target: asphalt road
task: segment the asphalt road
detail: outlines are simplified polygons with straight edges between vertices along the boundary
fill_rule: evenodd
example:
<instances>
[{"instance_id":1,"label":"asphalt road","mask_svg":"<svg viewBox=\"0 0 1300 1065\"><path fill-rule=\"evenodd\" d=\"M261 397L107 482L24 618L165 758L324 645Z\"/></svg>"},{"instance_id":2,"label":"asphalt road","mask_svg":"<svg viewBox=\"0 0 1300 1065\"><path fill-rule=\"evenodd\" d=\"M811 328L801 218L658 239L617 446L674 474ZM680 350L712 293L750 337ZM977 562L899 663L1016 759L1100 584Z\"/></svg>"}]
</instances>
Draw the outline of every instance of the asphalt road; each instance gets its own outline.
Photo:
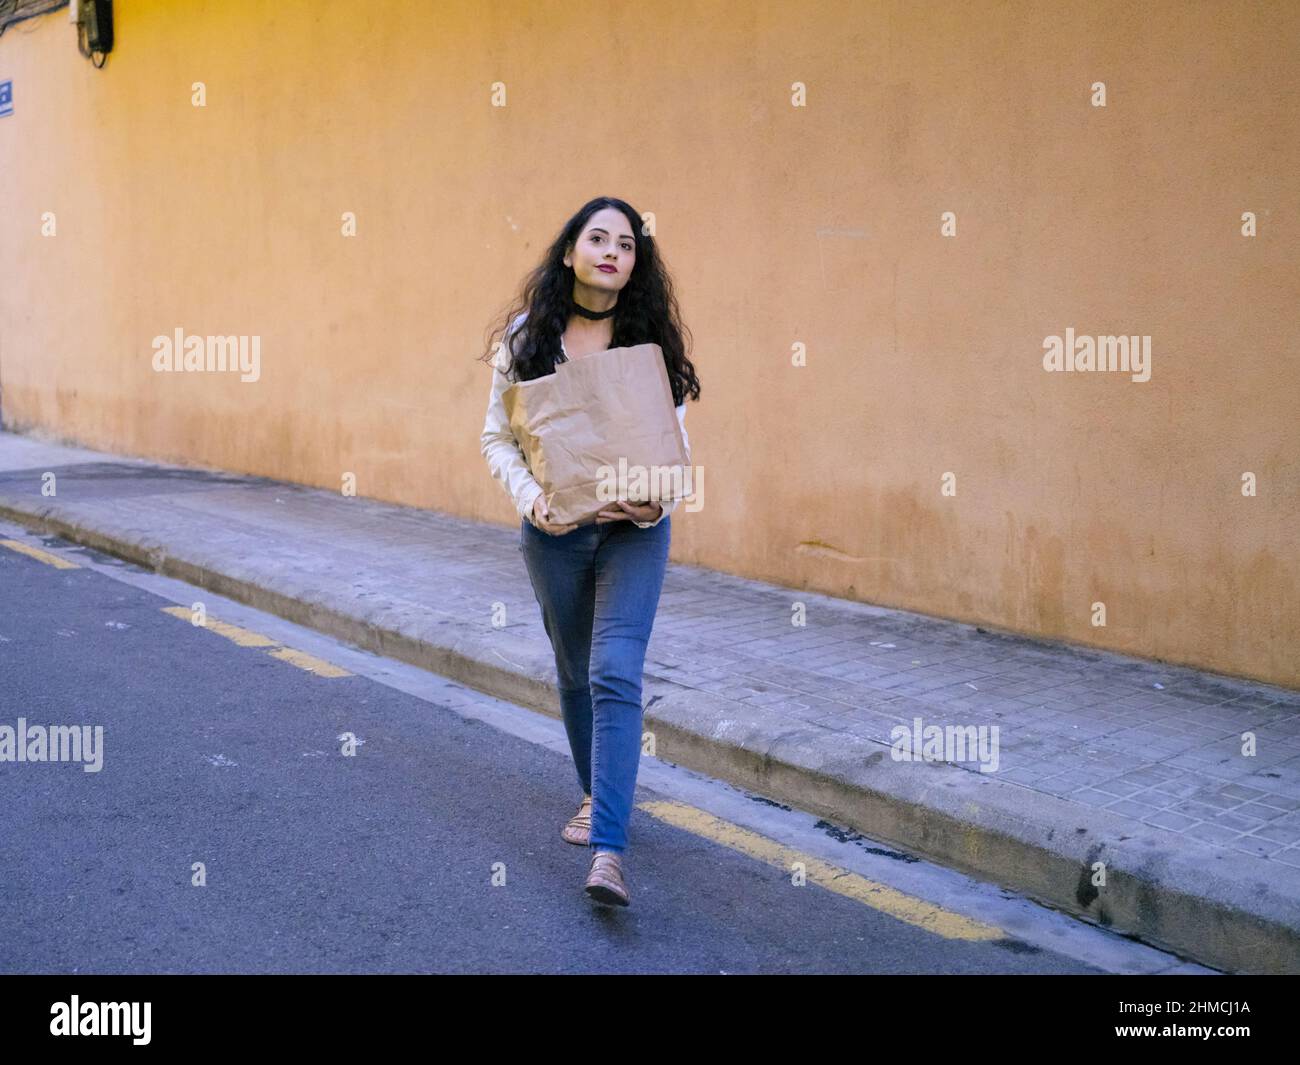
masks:
<instances>
[{"instance_id":1,"label":"asphalt road","mask_svg":"<svg viewBox=\"0 0 1300 1065\"><path fill-rule=\"evenodd\" d=\"M84 761L0 761L0 973L424 972L945 973L1196 972L1195 966L724 784L648 758L643 760L627 868L633 903L625 910L602 907L582 894L588 852L560 841L558 831L581 797L559 723L89 550L0 523L0 724L102 726L101 769L87 773ZM190 623L195 602L204 603L208 625Z\"/></svg>"}]
</instances>

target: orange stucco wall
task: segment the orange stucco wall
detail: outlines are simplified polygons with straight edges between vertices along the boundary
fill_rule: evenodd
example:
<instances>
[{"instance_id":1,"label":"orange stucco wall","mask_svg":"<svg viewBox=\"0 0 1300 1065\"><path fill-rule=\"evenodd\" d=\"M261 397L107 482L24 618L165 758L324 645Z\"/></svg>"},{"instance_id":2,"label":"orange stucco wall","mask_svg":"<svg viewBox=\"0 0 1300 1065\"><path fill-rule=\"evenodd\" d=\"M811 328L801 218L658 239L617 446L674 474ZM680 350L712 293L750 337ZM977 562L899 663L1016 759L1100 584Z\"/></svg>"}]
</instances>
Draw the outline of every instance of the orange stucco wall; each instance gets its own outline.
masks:
<instances>
[{"instance_id":1,"label":"orange stucco wall","mask_svg":"<svg viewBox=\"0 0 1300 1065\"><path fill-rule=\"evenodd\" d=\"M512 511L478 452L489 374L476 360L487 325L565 218L591 195L615 194L650 212L680 291L704 391L686 418L706 490L704 509L674 517L674 558L787 585L1300 686L1300 351L1300 6L1293 3L639 3L225 2L118 1L116 49L101 71L79 56L65 10L12 27L0 40L0 79L14 78L15 114L0 119L0 413L4 427L163 460L196 462L332 488L351 470L362 494L511 524ZM179 328L188 334L260 336L261 379L153 372L151 339ZM1151 336L1151 378L1044 370L1043 339L1066 332ZM356 212L357 236L340 235L346 211ZM506 107L491 105L494 82L506 84ZM1255 212L1257 236L1241 235L1245 211ZM1092 625L1094 602L1106 604L1106 627Z\"/></svg>"}]
</instances>

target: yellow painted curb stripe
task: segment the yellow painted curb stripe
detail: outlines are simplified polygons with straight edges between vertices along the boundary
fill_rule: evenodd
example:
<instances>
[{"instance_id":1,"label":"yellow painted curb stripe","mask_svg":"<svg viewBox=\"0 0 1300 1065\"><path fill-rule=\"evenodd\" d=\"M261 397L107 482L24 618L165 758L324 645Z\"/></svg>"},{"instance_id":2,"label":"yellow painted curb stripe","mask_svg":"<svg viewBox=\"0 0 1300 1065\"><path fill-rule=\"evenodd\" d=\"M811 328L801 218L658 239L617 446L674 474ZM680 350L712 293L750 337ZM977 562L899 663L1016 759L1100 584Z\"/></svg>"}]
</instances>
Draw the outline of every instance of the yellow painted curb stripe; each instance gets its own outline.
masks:
<instances>
[{"instance_id":1,"label":"yellow painted curb stripe","mask_svg":"<svg viewBox=\"0 0 1300 1065\"><path fill-rule=\"evenodd\" d=\"M16 540L8 539L2 539L0 544L22 554L59 569L82 568L77 564L38 548L33 547Z\"/></svg>"},{"instance_id":2,"label":"yellow painted curb stripe","mask_svg":"<svg viewBox=\"0 0 1300 1065\"><path fill-rule=\"evenodd\" d=\"M657 801L638 804L638 808L664 822L730 848L788 873L795 863L802 863L808 882L864 904L897 919L947 939L971 941L989 941L1006 938L1001 929L966 917L855 874L817 858L786 847L753 832L685 804Z\"/></svg>"},{"instance_id":3,"label":"yellow painted curb stripe","mask_svg":"<svg viewBox=\"0 0 1300 1065\"><path fill-rule=\"evenodd\" d=\"M307 653L283 646L277 641L257 632L221 621L208 614L203 627L223 636L240 646L268 649L269 654L308 672L325 677L337 677L352 676L350 672ZM192 609L182 606L162 607L163 612L188 621L192 620Z\"/></svg>"},{"instance_id":4,"label":"yellow painted curb stripe","mask_svg":"<svg viewBox=\"0 0 1300 1065\"><path fill-rule=\"evenodd\" d=\"M301 651L286 647L268 652L271 656L288 662L306 671L327 677L337 677L352 676L349 672L326 661Z\"/></svg>"},{"instance_id":5,"label":"yellow painted curb stripe","mask_svg":"<svg viewBox=\"0 0 1300 1065\"><path fill-rule=\"evenodd\" d=\"M223 636L240 646L251 647L279 647L279 643L259 633L220 621L209 615L202 626ZM182 606L163 607L164 612L186 620L191 620L193 616L193 609Z\"/></svg>"}]
</instances>

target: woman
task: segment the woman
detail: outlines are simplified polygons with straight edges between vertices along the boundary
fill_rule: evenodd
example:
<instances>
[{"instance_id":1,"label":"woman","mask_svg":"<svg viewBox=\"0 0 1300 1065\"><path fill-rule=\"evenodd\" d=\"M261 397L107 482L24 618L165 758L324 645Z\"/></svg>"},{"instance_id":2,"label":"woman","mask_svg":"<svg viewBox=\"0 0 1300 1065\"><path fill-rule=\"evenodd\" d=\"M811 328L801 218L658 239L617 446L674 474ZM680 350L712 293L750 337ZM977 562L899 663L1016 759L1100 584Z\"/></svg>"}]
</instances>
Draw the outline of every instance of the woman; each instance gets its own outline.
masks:
<instances>
[{"instance_id":1,"label":"woman","mask_svg":"<svg viewBox=\"0 0 1300 1065\"><path fill-rule=\"evenodd\" d=\"M674 292L652 237L642 234L641 218L625 200L603 197L588 202L566 223L492 337L503 331L503 342L492 358L495 369L481 447L492 474L511 496L521 519L520 546L555 657L562 714L583 794L578 812L561 830L563 840L592 850L585 890L595 901L625 906L631 901L623 868L642 737L642 669L667 563L675 500L638 505L619 500L600 511L593 524L552 524L543 494L512 432L500 395L513 380L528 380L554 372L555 364L612 348L654 342L661 347L684 440L685 397L699 398L700 384L686 354Z\"/></svg>"}]
</instances>

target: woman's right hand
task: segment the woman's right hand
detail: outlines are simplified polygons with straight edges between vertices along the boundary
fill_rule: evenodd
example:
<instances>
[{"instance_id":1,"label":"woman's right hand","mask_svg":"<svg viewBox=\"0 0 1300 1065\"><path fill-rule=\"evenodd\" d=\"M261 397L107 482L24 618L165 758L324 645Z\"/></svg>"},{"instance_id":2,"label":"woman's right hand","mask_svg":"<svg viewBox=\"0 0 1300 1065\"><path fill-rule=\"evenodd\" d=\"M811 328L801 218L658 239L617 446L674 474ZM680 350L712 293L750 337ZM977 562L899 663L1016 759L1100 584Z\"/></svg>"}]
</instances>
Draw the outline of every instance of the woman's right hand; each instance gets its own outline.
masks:
<instances>
[{"instance_id":1,"label":"woman's right hand","mask_svg":"<svg viewBox=\"0 0 1300 1065\"><path fill-rule=\"evenodd\" d=\"M563 535L577 528L576 523L564 524L552 524L548 521L549 511L543 493L538 495L533 505L533 524L543 531L553 536Z\"/></svg>"}]
</instances>

